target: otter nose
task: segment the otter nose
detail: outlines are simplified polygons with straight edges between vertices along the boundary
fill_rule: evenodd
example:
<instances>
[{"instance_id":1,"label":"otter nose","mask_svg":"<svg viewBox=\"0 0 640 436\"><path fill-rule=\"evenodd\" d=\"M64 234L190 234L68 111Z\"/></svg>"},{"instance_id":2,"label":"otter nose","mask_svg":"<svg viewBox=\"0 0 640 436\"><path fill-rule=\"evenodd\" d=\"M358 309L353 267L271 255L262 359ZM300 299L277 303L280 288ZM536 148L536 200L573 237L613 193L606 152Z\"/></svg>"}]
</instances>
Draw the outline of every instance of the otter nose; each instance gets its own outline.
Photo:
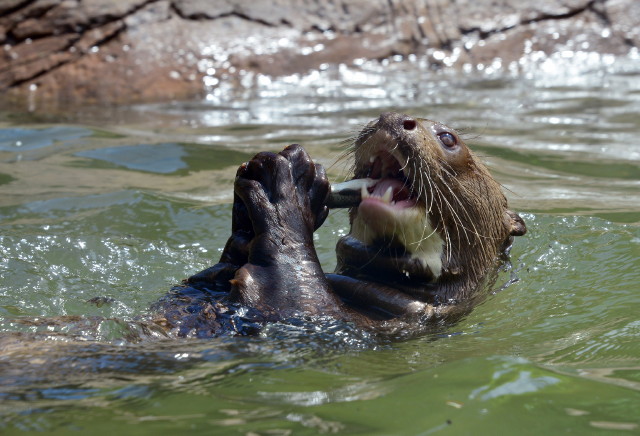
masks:
<instances>
[{"instance_id":1,"label":"otter nose","mask_svg":"<svg viewBox=\"0 0 640 436\"><path fill-rule=\"evenodd\" d=\"M406 115L392 112L386 112L381 115L378 122L380 127L386 128L394 130L400 128L409 131L416 130L418 122L413 118Z\"/></svg>"},{"instance_id":2,"label":"otter nose","mask_svg":"<svg viewBox=\"0 0 640 436\"><path fill-rule=\"evenodd\" d=\"M404 129L407 130L414 130L417 126L417 121L411 118L406 118L408 119L404 119L402 124Z\"/></svg>"}]
</instances>

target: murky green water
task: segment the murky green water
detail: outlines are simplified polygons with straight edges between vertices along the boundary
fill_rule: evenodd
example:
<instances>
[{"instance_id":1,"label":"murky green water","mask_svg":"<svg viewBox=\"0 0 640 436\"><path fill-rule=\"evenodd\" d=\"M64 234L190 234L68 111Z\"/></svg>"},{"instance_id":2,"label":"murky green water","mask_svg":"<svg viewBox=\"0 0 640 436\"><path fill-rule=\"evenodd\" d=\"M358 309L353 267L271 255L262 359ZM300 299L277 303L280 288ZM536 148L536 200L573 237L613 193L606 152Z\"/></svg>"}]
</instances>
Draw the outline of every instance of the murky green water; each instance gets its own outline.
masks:
<instances>
[{"instance_id":1,"label":"murky green water","mask_svg":"<svg viewBox=\"0 0 640 436\"><path fill-rule=\"evenodd\" d=\"M111 434L306 434L573 434L637 433L640 428L640 96L640 73L593 74L570 81L428 77L418 71L400 71L387 75L338 76L319 85L276 83L203 102L73 111L62 114L29 116L4 112L0 124L0 430L7 435L31 432ZM294 141L304 144L312 156L328 166L333 179L340 179L345 163L330 166L341 152L340 142L381 112L392 109L440 120L464 130L468 141L487 162L528 224L529 234L517 240L512 253L513 270L500 272L495 293L462 321L430 335L397 342L382 341L329 326L269 328L262 337L189 340L149 338L140 322L152 304L179 280L215 262L229 232L231 186L236 166L261 149L276 150ZM334 212L316 237L324 268L332 269L334 241L346 230L346 214Z\"/></svg>"}]
</instances>

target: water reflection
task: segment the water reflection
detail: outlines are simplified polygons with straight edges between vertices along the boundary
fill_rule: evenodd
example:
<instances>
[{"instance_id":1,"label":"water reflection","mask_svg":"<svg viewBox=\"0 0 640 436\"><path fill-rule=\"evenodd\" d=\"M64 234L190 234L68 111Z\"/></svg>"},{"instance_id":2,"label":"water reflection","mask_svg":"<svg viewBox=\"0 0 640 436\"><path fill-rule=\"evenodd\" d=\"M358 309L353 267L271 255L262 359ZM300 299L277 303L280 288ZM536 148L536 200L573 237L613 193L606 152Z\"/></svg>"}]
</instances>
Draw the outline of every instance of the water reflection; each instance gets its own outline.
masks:
<instances>
[{"instance_id":1,"label":"water reflection","mask_svg":"<svg viewBox=\"0 0 640 436\"><path fill-rule=\"evenodd\" d=\"M148 171L167 174L175 172L188 167L184 161L185 151L179 144L172 143L151 144L142 144L133 146L111 147L94 150L89 150L77 153L76 156L86 157L103 161L135 170Z\"/></svg>"}]
</instances>

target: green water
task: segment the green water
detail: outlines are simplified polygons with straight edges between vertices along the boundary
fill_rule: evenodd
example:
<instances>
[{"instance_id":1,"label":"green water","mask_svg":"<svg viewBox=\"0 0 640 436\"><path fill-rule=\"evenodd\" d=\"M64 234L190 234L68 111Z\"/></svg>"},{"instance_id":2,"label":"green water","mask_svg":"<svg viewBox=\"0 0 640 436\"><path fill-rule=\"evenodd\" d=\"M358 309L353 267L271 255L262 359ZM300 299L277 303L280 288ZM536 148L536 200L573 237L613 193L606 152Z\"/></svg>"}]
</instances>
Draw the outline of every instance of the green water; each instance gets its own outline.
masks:
<instances>
[{"instance_id":1,"label":"green water","mask_svg":"<svg viewBox=\"0 0 640 436\"><path fill-rule=\"evenodd\" d=\"M356 85L345 79L304 91L283 86L277 94L258 89L220 100L26 115L16 111L1 113L0 122L0 432L4 434L46 433L137 434L369 434L392 435L466 434L637 434L640 430L640 104L639 74L601 75L562 85L543 80L437 78L418 81L410 70ZM378 339L329 324L317 326L272 326L260 337L185 341L145 331L142 322L152 304L179 280L215 262L229 233L231 186L236 166L261 150L276 150L291 142L303 143L313 157L326 165L333 180L340 180L349 162L334 163L341 152L340 142L381 112L392 109L440 120L460 129L506 189L512 205L527 222L529 233L514 244L511 268L500 272L491 296L459 322L415 339L396 341ZM317 233L316 244L325 270L334 267L334 241L347 230L346 214L337 211Z\"/></svg>"}]
</instances>

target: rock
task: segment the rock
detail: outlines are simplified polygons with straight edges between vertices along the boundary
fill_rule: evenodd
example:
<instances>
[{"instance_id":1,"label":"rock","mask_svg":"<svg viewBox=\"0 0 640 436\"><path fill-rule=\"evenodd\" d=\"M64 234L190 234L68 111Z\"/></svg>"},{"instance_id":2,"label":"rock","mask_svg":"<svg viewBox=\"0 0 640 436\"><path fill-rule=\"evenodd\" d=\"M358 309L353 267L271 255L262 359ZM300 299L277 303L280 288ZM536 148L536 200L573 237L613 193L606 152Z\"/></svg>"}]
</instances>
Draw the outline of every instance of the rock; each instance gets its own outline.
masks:
<instances>
[{"instance_id":1,"label":"rock","mask_svg":"<svg viewBox=\"0 0 640 436\"><path fill-rule=\"evenodd\" d=\"M432 68L473 69L487 68L517 70L524 60L581 50L622 56L640 45L640 4L635 0L539 0L533 3L519 0L359 0L328 2L319 0L221 0L214 2L203 0L4 0L0 6L0 89L13 104L22 104L36 88L38 101L61 105L80 103L112 104L201 97L206 86L238 82L242 73L247 71L276 76L308 72L324 65L411 55L426 57Z\"/></svg>"},{"instance_id":2,"label":"rock","mask_svg":"<svg viewBox=\"0 0 640 436\"><path fill-rule=\"evenodd\" d=\"M621 39L629 46L636 47L640 47L640 2L631 2L623 0L612 0L605 3L602 7L602 13L607 18L610 23L611 30L616 39Z\"/></svg>"}]
</instances>

